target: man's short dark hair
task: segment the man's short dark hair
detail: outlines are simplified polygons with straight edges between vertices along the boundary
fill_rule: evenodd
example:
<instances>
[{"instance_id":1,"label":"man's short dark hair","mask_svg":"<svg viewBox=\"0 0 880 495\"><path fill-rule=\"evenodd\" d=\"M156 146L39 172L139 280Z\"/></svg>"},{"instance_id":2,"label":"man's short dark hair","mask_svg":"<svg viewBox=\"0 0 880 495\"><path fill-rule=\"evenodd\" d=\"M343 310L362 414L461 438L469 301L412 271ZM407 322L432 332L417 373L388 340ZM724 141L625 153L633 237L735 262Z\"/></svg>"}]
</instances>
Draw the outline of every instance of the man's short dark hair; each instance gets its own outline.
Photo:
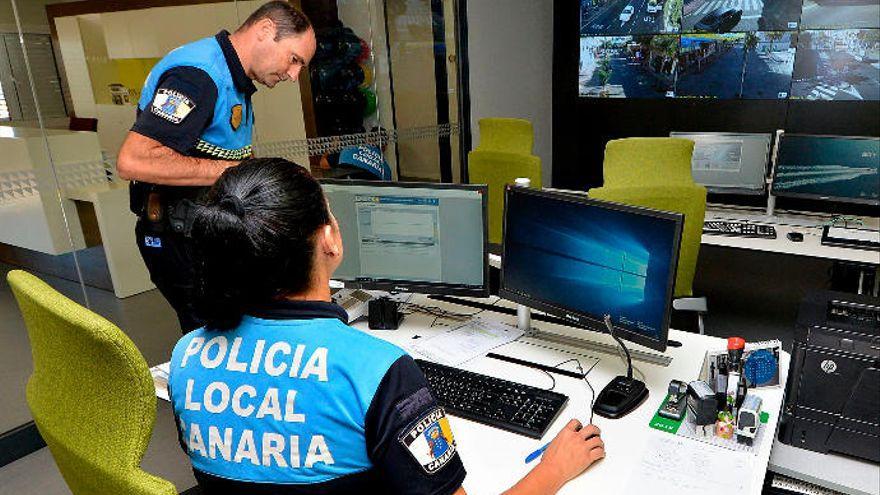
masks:
<instances>
[{"instance_id":1,"label":"man's short dark hair","mask_svg":"<svg viewBox=\"0 0 880 495\"><path fill-rule=\"evenodd\" d=\"M249 16L241 26L239 30L245 29L264 19L268 19L272 20L276 27L276 35L274 39L276 41L289 36L301 34L306 31L311 27L311 22L305 14L287 1L276 0L266 3L260 7Z\"/></svg>"}]
</instances>

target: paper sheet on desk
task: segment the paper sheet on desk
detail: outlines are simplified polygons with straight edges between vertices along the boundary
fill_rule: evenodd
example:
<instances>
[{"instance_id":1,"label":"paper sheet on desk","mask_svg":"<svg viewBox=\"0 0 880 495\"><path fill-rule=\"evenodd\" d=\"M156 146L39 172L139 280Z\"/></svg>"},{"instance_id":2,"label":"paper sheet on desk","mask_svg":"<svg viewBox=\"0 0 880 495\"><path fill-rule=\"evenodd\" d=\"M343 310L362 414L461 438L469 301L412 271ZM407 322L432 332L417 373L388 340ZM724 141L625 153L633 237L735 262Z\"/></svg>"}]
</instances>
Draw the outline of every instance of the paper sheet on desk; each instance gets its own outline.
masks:
<instances>
[{"instance_id":1,"label":"paper sheet on desk","mask_svg":"<svg viewBox=\"0 0 880 495\"><path fill-rule=\"evenodd\" d=\"M516 327L493 321L475 318L454 329L439 335L422 340L410 347L411 350L435 362L451 366L457 366L476 357L484 355L495 348L508 343L522 336L524 332Z\"/></svg>"},{"instance_id":2,"label":"paper sheet on desk","mask_svg":"<svg viewBox=\"0 0 880 495\"><path fill-rule=\"evenodd\" d=\"M643 495L648 487L654 493L674 493L678 495L700 495L711 494L716 495L748 493L750 488L750 455L723 449L684 438L663 434L652 434L640 461L630 477L625 493L635 495Z\"/></svg>"},{"instance_id":3,"label":"paper sheet on desk","mask_svg":"<svg viewBox=\"0 0 880 495\"><path fill-rule=\"evenodd\" d=\"M150 371L153 379L157 397L166 401L170 401L167 385L170 372L170 362L166 362L150 368Z\"/></svg>"}]
</instances>

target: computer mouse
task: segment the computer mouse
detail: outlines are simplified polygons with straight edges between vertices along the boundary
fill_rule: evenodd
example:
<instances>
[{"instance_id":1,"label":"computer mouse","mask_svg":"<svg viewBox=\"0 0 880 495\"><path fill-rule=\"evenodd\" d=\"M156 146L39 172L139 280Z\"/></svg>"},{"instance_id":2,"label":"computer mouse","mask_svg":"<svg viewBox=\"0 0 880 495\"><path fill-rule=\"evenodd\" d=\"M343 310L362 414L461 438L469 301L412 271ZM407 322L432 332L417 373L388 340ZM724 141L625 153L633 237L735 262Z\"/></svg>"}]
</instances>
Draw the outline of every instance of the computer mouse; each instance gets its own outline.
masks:
<instances>
[{"instance_id":1,"label":"computer mouse","mask_svg":"<svg viewBox=\"0 0 880 495\"><path fill-rule=\"evenodd\" d=\"M787 238L792 241L795 242L802 242L804 238L803 234L799 232L792 231L787 234Z\"/></svg>"}]
</instances>

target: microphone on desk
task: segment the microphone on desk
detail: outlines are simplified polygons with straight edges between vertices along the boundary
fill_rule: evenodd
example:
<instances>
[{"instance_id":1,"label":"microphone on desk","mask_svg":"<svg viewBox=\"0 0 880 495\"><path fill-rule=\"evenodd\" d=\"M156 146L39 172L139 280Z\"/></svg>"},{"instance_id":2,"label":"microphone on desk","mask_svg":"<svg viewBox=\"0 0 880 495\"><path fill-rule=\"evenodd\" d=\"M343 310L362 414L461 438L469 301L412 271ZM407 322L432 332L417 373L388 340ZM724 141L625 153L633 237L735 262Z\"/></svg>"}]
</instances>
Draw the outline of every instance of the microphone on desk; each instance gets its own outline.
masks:
<instances>
[{"instance_id":1,"label":"microphone on desk","mask_svg":"<svg viewBox=\"0 0 880 495\"><path fill-rule=\"evenodd\" d=\"M615 340L623 349L627 359L627 378L632 380L632 363L630 354L627 348L621 340L614 333L610 314L605 314L603 320L609 333Z\"/></svg>"},{"instance_id":2,"label":"microphone on desk","mask_svg":"<svg viewBox=\"0 0 880 495\"><path fill-rule=\"evenodd\" d=\"M628 349L621 340L615 335L610 315L605 314L604 322L610 334L625 352L627 360L627 376L616 376L598 395L593 406L593 412L605 418L614 419L622 417L638 407L648 397L648 390L645 383L632 377L632 361Z\"/></svg>"}]
</instances>

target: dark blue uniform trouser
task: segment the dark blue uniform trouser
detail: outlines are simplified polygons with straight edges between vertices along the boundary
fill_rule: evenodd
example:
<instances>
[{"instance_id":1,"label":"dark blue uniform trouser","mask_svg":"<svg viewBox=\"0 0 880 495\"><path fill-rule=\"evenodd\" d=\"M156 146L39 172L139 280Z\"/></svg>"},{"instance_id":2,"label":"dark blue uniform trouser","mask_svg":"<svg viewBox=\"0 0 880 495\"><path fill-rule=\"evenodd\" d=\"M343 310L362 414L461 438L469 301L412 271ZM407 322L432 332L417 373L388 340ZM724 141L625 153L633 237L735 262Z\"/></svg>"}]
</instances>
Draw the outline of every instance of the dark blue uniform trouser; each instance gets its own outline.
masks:
<instances>
[{"instance_id":1,"label":"dark blue uniform trouser","mask_svg":"<svg viewBox=\"0 0 880 495\"><path fill-rule=\"evenodd\" d=\"M140 218L136 224L135 231L137 245L150 275L151 280L176 312L182 332L187 333L204 325L204 321L196 316L193 304L195 285L195 275L190 247L186 238L181 234L173 232L166 220L156 223ZM150 237L149 244L145 240Z\"/></svg>"}]
</instances>

